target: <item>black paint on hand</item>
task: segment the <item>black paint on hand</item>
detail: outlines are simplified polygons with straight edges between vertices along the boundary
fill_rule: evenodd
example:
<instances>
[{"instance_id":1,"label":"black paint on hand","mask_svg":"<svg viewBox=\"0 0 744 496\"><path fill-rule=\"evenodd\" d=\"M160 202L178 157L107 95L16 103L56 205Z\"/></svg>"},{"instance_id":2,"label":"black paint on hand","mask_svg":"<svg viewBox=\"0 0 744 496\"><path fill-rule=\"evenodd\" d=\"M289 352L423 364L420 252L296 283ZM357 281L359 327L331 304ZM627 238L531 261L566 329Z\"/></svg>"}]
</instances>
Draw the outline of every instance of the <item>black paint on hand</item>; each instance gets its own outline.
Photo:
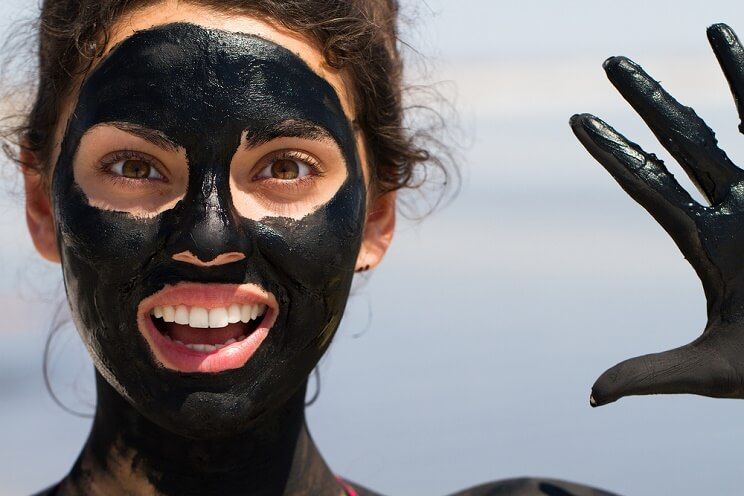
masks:
<instances>
[{"instance_id":1,"label":"black paint on hand","mask_svg":"<svg viewBox=\"0 0 744 496\"><path fill-rule=\"evenodd\" d=\"M644 151L595 116L586 114L572 116L570 123L575 134L590 153L615 179L626 192L650 213L670 235L701 279L707 300L708 323L702 335L692 343L666 352L647 355L624 361L604 373L592 387L591 406L600 406L630 395L688 393L713 397L744 398L744 171L738 168L717 145L714 133L692 109L679 103L635 63L624 57L612 57L605 62L604 67L611 82L644 120L662 144L679 163L707 200L707 205L698 204L680 185L658 157ZM708 38L728 80L742 120L739 129L744 133L744 50L732 29L722 23L708 28Z\"/></svg>"}]
</instances>

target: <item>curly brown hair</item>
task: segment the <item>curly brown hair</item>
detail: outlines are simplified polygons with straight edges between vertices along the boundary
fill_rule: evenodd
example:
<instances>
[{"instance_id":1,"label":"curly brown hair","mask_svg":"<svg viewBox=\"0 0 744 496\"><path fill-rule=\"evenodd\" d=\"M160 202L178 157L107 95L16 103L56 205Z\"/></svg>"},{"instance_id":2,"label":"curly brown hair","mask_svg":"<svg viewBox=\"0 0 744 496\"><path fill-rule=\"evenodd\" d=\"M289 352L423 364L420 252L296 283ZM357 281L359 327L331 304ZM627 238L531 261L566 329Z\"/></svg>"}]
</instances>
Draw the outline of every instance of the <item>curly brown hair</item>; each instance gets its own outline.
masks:
<instances>
[{"instance_id":1,"label":"curly brown hair","mask_svg":"<svg viewBox=\"0 0 744 496\"><path fill-rule=\"evenodd\" d=\"M446 186L450 175L445 159L446 149L429 129L413 128L405 123L406 112L403 101L402 59L399 51L398 26L399 8L397 0L185 0L190 4L206 6L227 14L259 16L307 37L319 46L327 63L347 75L356 114L356 124L364 136L370 166L372 194L378 195L403 188L419 186L432 170L436 170ZM106 47L110 28L124 14L158 3L164 0L43 0L38 27L38 74L36 95L29 112L22 114L22 122L5 132L6 152L22 166L35 169L47 185L52 169L53 134L64 98L69 94L76 79L84 75ZM21 146L33 152L38 164L20 164L16 151Z\"/></svg>"}]
</instances>

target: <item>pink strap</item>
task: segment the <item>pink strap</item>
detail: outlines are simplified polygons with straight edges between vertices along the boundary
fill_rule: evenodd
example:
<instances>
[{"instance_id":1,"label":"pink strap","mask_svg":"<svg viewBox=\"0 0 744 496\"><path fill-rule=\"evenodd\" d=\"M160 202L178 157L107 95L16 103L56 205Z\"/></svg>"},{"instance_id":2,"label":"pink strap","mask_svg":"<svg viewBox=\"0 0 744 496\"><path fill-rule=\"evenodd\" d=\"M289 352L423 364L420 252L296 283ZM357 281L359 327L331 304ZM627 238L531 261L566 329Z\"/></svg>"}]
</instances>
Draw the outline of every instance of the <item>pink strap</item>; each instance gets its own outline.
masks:
<instances>
[{"instance_id":1,"label":"pink strap","mask_svg":"<svg viewBox=\"0 0 744 496\"><path fill-rule=\"evenodd\" d=\"M346 482L340 477L337 476L337 479L342 486L346 494L346 496L358 496L358 493Z\"/></svg>"}]
</instances>

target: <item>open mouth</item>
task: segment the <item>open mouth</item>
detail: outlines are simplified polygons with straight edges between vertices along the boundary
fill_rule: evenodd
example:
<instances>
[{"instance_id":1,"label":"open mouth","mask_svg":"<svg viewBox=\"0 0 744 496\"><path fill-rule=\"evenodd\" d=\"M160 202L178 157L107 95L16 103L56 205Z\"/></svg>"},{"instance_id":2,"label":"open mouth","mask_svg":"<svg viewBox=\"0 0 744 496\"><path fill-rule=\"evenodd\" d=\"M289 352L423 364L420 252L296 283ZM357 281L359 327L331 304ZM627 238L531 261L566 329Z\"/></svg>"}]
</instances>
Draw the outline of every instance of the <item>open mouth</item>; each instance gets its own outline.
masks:
<instances>
[{"instance_id":1,"label":"open mouth","mask_svg":"<svg viewBox=\"0 0 744 496\"><path fill-rule=\"evenodd\" d=\"M255 352L266 337L276 318L278 309L275 297L254 284L237 285L180 283L165 288L142 301L139 307L138 318L139 328L158 361L168 368L184 372L217 372L242 367Z\"/></svg>"}]
</instances>

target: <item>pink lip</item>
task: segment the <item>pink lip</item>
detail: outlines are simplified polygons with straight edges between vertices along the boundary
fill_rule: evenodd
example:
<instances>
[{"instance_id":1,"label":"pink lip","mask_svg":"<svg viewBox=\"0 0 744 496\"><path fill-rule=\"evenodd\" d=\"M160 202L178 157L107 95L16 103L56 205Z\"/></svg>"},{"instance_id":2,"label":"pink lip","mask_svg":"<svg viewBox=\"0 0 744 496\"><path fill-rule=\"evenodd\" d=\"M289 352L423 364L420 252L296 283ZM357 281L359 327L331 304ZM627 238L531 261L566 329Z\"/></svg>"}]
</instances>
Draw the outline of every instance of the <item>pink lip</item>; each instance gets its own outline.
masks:
<instances>
[{"instance_id":1,"label":"pink lip","mask_svg":"<svg viewBox=\"0 0 744 496\"><path fill-rule=\"evenodd\" d=\"M169 285L142 301L138 308L138 327L158 361L167 368L183 372L215 373L242 367L253 355L263 342L276 319L278 312L278 307L275 296L254 284L235 285L231 284L201 284L184 282L173 285ZM197 306L208 308L228 307L232 304L257 304L265 304L268 308L258 328L243 340L212 352L203 352L190 349L163 336L156 328L150 314L154 306L175 305Z\"/></svg>"}]
</instances>

